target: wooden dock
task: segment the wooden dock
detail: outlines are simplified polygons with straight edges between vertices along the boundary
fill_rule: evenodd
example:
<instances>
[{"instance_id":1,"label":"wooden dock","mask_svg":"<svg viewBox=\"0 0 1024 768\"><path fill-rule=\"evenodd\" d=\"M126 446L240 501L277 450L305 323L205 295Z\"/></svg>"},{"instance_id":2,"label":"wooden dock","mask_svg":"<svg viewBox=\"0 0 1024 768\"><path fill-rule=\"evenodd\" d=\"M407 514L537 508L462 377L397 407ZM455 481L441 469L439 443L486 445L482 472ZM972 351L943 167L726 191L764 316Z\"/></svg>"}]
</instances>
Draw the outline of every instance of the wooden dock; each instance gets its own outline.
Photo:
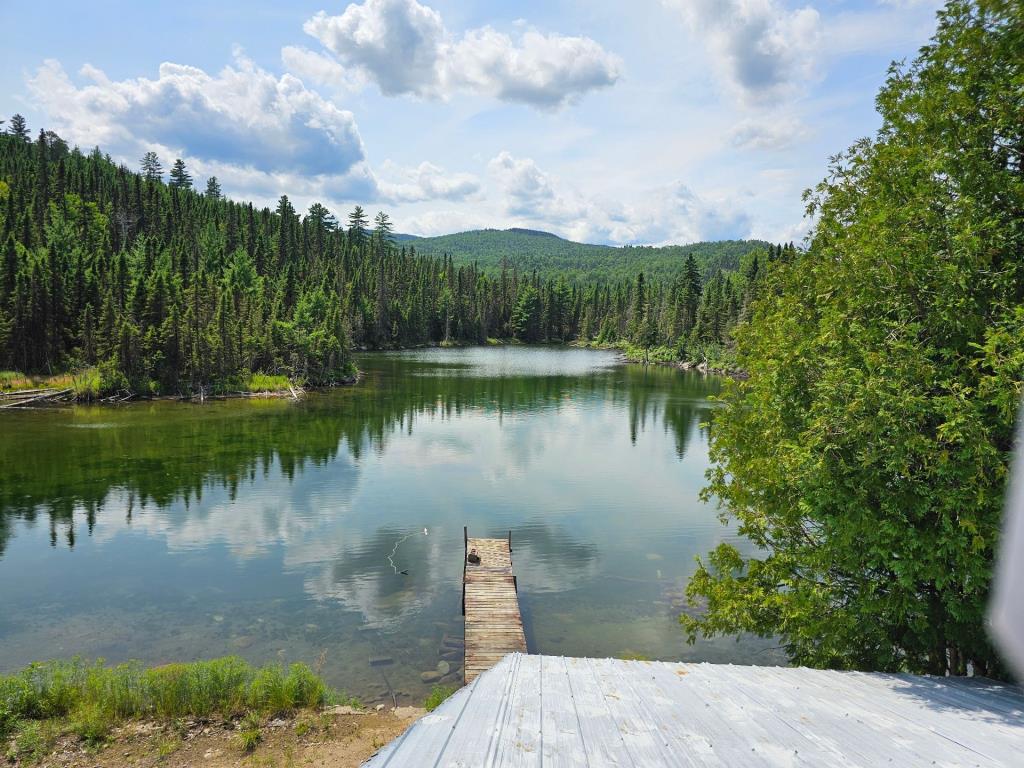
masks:
<instances>
[{"instance_id":1,"label":"wooden dock","mask_svg":"<svg viewBox=\"0 0 1024 768\"><path fill-rule=\"evenodd\" d=\"M512 568L511 531L507 539L481 538L468 538L468 531L464 528L464 546L463 613L465 617L465 653L464 676L467 684L512 652L526 653L526 643L519 606L516 580ZM479 564L470 564L464 557L474 549L481 559Z\"/></svg>"}]
</instances>

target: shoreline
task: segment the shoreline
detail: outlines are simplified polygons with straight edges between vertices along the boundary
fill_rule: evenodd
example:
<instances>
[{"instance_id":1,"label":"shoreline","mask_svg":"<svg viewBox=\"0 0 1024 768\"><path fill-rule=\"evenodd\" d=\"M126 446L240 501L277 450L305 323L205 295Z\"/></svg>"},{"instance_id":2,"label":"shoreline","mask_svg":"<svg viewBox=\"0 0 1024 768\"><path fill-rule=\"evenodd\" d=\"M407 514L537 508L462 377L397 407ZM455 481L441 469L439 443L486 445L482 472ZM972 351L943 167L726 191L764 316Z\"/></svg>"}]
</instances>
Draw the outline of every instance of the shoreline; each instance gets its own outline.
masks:
<instances>
[{"instance_id":1,"label":"shoreline","mask_svg":"<svg viewBox=\"0 0 1024 768\"><path fill-rule=\"evenodd\" d=\"M286 399L301 400L306 394L357 385L364 377L363 371L357 368L354 374L329 385L307 386L288 380L287 385L277 388L243 389L220 391L214 386L201 386L198 392L171 394L143 394L124 390L102 397L89 394L83 396L76 393L74 383L83 373L66 372L45 377L17 374L29 386L23 387L0 388L0 411L7 409L25 410L54 408L64 405L115 405L132 402L172 401L198 403L237 399ZM654 365L742 380L749 378L749 374L740 368L710 364L706 361L663 359L664 348L658 348L653 359L644 360L638 351L620 343L604 344L582 341L524 343L514 339L489 339L484 343L448 342L429 342L412 346L356 347L351 351L359 355L425 349L458 349L500 347L557 346L613 352L625 364Z\"/></svg>"},{"instance_id":2,"label":"shoreline","mask_svg":"<svg viewBox=\"0 0 1024 768\"><path fill-rule=\"evenodd\" d=\"M623 361L627 363L641 365L650 365L675 368L681 371L693 371L706 375L714 375L723 376L739 380L749 379L749 373L742 369L708 363L706 359L701 361L691 360L667 360L657 358L644 360L640 355L631 354L631 350L620 344L599 344L592 342L569 342L570 346L581 348L614 351L618 353Z\"/></svg>"}]
</instances>

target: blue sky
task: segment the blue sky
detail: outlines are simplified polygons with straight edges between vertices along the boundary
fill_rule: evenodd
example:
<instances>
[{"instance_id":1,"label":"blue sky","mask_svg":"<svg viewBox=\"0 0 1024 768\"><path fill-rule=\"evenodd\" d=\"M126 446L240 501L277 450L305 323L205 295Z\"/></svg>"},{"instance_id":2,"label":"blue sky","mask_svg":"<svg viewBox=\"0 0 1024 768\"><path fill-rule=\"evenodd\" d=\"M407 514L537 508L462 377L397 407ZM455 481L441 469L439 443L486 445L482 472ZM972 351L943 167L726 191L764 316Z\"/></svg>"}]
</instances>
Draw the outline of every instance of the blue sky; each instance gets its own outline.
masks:
<instances>
[{"instance_id":1,"label":"blue sky","mask_svg":"<svg viewBox=\"0 0 1024 768\"><path fill-rule=\"evenodd\" d=\"M798 240L807 229L800 193L823 177L827 158L879 127L873 101L891 60L911 58L932 34L937 3L927 0L791 3L780 0L635 0L628 4L577 0L517 3L380 0L325 5L320 2L6 2L0 8L0 114L23 113L34 131L43 125L85 148L97 145L133 168L147 149L157 150L165 165L182 156L200 185L215 174L229 195L270 206L284 192L301 208L320 200L341 217L355 204L389 211L399 231L429 235L482 227L531 226L587 242L656 244L736 237Z\"/></svg>"}]
</instances>

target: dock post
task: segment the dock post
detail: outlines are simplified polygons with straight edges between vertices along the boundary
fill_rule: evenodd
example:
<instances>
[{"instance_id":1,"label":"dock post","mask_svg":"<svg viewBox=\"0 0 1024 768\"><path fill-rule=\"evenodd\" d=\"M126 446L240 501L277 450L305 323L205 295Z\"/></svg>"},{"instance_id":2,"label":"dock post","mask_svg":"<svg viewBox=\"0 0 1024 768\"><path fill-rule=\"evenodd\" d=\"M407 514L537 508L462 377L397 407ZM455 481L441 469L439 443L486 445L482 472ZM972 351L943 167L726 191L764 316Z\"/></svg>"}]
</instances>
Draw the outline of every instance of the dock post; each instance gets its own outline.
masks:
<instances>
[{"instance_id":1,"label":"dock post","mask_svg":"<svg viewBox=\"0 0 1024 768\"><path fill-rule=\"evenodd\" d=\"M464 526L464 544L463 567L462 601L462 613L465 617L466 611L466 574L468 551L468 526Z\"/></svg>"}]
</instances>

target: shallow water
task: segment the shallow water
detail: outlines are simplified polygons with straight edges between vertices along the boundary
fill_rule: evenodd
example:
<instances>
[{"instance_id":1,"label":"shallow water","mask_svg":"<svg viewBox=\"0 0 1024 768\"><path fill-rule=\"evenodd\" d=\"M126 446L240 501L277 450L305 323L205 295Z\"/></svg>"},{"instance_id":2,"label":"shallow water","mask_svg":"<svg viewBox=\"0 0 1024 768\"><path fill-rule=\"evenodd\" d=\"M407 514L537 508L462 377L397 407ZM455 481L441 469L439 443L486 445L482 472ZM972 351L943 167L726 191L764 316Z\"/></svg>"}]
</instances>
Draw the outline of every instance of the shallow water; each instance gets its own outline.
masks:
<instances>
[{"instance_id":1,"label":"shallow water","mask_svg":"<svg viewBox=\"0 0 1024 768\"><path fill-rule=\"evenodd\" d=\"M772 642L755 638L706 640L689 647L677 620L682 590L698 555L735 536L698 497L708 463L706 427L719 381L696 374L621 364L611 353L557 348L500 347L369 354L358 359L366 378L358 385L291 401L224 401L199 405L169 402L0 413L0 668L7 672L37 659L75 655L156 663L237 653L255 662L300 660L318 666L331 683L368 701L420 702L429 688L420 673L435 668L444 636L461 637L462 526L475 535L511 536L529 648L543 653L782 664ZM369 666L376 657L391 658L391 664Z\"/></svg>"}]
</instances>

